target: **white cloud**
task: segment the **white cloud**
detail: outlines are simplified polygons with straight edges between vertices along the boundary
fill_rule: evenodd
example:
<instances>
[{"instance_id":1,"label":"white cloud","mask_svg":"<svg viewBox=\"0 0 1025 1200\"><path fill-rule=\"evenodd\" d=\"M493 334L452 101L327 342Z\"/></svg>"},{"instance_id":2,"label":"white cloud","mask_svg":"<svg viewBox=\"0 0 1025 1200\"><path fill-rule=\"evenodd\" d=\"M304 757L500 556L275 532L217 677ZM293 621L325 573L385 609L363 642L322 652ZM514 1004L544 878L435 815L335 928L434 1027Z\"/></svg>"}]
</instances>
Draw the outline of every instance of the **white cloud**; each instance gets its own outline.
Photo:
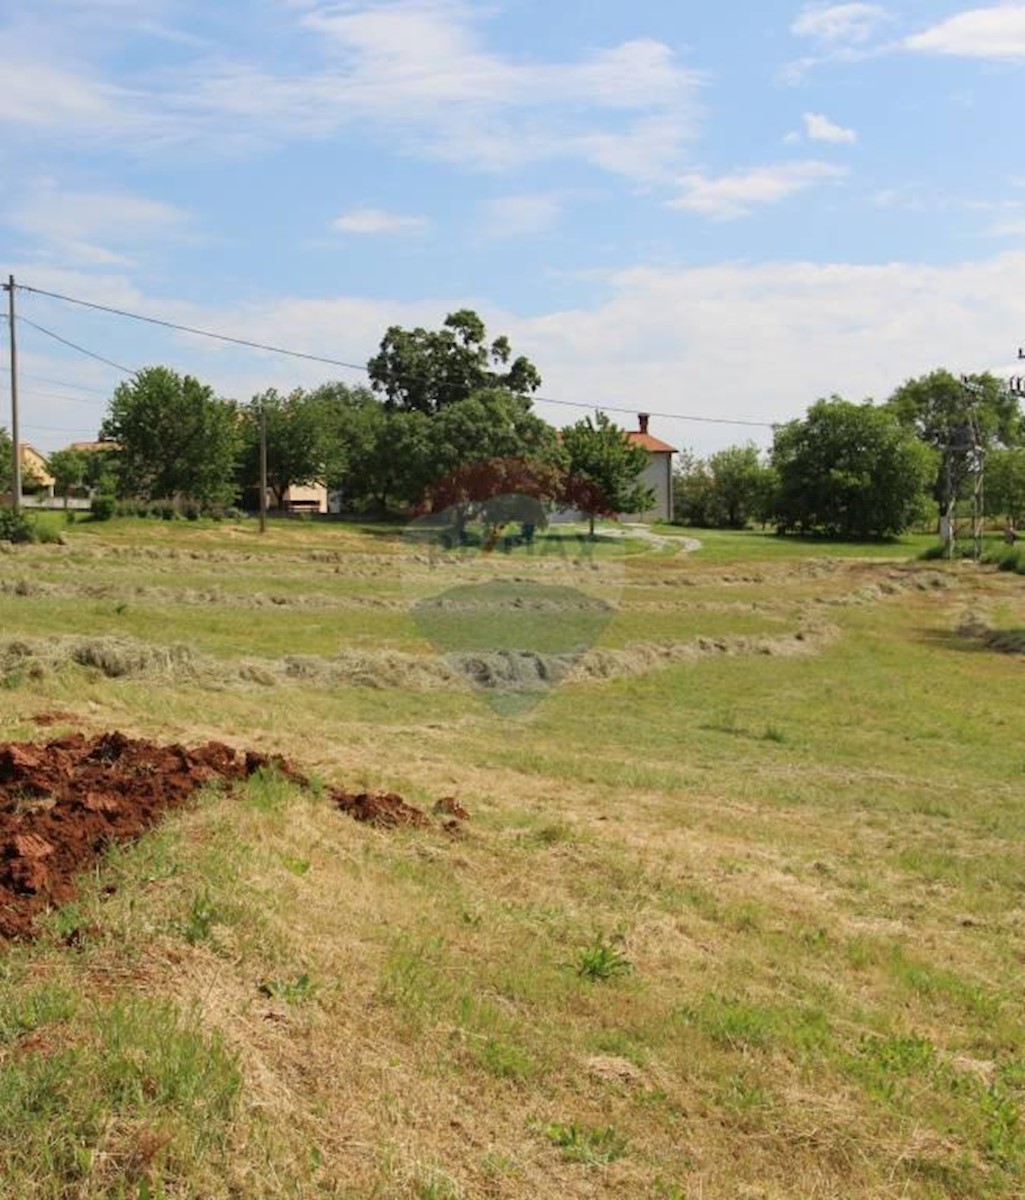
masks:
<instances>
[{"instance_id":1,"label":"white cloud","mask_svg":"<svg viewBox=\"0 0 1025 1200\"><path fill-rule=\"evenodd\" d=\"M189 213L175 206L120 190L85 191L62 187L57 182L47 180L29 186L22 198L0 210L0 218L5 224L34 239L43 254L59 257L77 265L127 265L131 260L125 253L189 236L192 219Z\"/></svg>"},{"instance_id":2,"label":"white cloud","mask_svg":"<svg viewBox=\"0 0 1025 1200\"><path fill-rule=\"evenodd\" d=\"M906 39L905 46L912 51L943 55L1000 60L1025 59L1025 4L1005 4L999 6L971 9L958 14L920 33Z\"/></svg>"},{"instance_id":3,"label":"white cloud","mask_svg":"<svg viewBox=\"0 0 1025 1200\"><path fill-rule=\"evenodd\" d=\"M691 211L717 219L732 219L749 215L758 206L775 203L816 185L841 179L848 173L844 168L813 160L803 160L750 169L714 178L695 173L683 176L679 181L683 191L681 196L671 203L671 207Z\"/></svg>"},{"instance_id":4,"label":"white cloud","mask_svg":"<svg viewBox=\"0 0 1025 1200\"><path fill-rule=\"evenodd\" d=\"M517 237L541 234L551 229L560 217L564 203L560 196L549 193L529 193L501 197L494 200L487 207L486 233L492 237Z\"/></svg>"},{"instance_id":5,"label":"white cloud","mask_svg":"<svg viewBox=\"0 0 1025 1200\"><path fill-rule=\"evenodd\" d=\"M37 128L52 126L81 127L94 123L101 124L116 119L116 89L66 70L25 59L13 61L9 59L4 71L4 85L0 92L0 123L21 124Z\"/></svg>"},{"instance_id":6,"label":"white cloud","mask_svg":"<svg viewBox=\"0 0 1025 1200\"><path fill-rule=\"evenodd\" d=\"M687 145L697 134L702 74L683 66L671 47L651 38L639 38L554 61L513 53L486 37L490 9L467 0L347 0L343 3L286 4L276 9L282 37L300 37L298 54L276 55L278 41L271 36L265 49L193 48L185 35L175 71L149 72L110 68L111 48L145 35L179 36L154 20L167 6L147 0L142 25L126 20L134 5L102 0L96 11L74 0L75 22L61 20L62 0L40 0L20 11L0 35L0 56L11 65L0 93L0 123L75 145L115 145L134 155L184 145L224 156L299 140L329 139L351 128L377 136L401 152L485 170L504 170L526 164L570 159L640 180L663 179L682 166Z\"/></svg>"},{"instance_id":7,"label":"white cloud","mask_svg":"<svg viewBox=\"0 0 1025 1200\"><path fill-rule=\"evenodd\" d=\"M805 7L791 26L791 31L794 35L825 43L865 43L890 17L882 6L868 3L845 3L834 5L810 5Z\"/></svg>"},{"instance_id":8,"label":"white cloud","mask_svg":"<svg viewBox=\"0 0 1025 1200\"><path fill-rule=\"evenodd\" d=\"M1025 325L1025 296L1018 284L1025 271L1025 251L939 267L908 261L873 264L782 262L753 265L738 263L680 270L639 267L600 276L602 299L530 317L519 316L472 296L433 296L414 303L395 303L350 296L313 300L298 296L219 307L171 302L144 294L126 278L13 266L16 274L37 286L248 338L363 362L375 351L388 325L437 327L447 313L467 304L480 312L492 332L508 334L517 353L529 355L544 374L543 394L560 399L694 415L777 421L799 416L813 400L836 391L852 399L884 398L904 379L943 365L956 371L990 369L1000 374L1020 373L1013 356ZM363 375L241 350L128 323L113 323L109 339L97 345L95 328L76 331L72 310L61 309L61 331L130 365L161 361L200 375L225 395L246 398L268 386L313 385L333 376L364 383ZM710 451L758 432L659 418L654 423L656 433L676 445ZM70 405L66 412L31 410L36 424L79 426L90 410ZM80 359L32 359L35 372L73 379ZM574 410L541 404L538 409L550 420L563 424ZM91 384L104 383L112 374L83 360ZM26 372L30 356L51 347L26 335ZM45 445L62 445L71 439L55 434Z\"/></svg>"},{"instance_id":9,"label":"white cloud","mask_svg":"<svg viewBox=\"0 0 1025 1200\"><path fill-rule=\"evenodd\" d=\"M337 232L360 235L403 234L424 233L429 227L431 222L425 217L398 214L375 208L356 208L331 221L331 228Z\"/></svg>"},{"instance_id":10,"label":"white cloud","mask_svg":"<svg viewBox=\"0 0 1025 1200\"><path fill-rule=\"evenodd\" d=\"M821 141L837 144L850 144L857 141L857 133L852 129L843 127L821 114L807 112L802 115L808 140Z\"/></svg>"}]
</instances>

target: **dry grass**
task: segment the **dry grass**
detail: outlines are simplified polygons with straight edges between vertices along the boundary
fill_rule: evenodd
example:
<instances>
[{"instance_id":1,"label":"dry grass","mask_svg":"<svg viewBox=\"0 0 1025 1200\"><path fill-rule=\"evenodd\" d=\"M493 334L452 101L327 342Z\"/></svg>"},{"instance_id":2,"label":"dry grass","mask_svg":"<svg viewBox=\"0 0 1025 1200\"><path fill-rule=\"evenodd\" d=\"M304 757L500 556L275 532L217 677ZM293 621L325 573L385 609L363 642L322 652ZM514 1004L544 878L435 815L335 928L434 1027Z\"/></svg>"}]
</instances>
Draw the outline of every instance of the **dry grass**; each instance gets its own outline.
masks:
<instances>
[{"instance_id":1,"label":"dry grass","mask_svg":"<svg viewBox=\"0 0 1025 1200\"><path fill-rule=\"evenodd\" d=\"M391 653L395 672L370 689L316 655L301 674L252 648L267 682L238 683L239 660L193 649L185 672L154 642L141 676L72 662L67 646L101 640L87 627L49 633L60 653L39 677L8 675L0 737L31 734L30 714L58 707L83 725L193 742L211 737L288 754L321 780L397 790L422 807L454 794L473 814L466 837L368 830L339 815L320 795L262 779L236 800L214 794L114 861L36 947L11 951L0 971L0 1057L19 1071L37 1039L70 1037L59 1006L4 1044L2 1016L40 987L133 1004L163 998L237 1055L242 1089L192 1171L181 1158L195 1131L173 1105L156 1111L108 1104L107 1159L72 1182L21 1169L0 1196L118 1196L111 1160L173 1196L526 1197L965 1197L1018 1195L1025 1155L1017 1112L1025 1094L1025 1036L1019 982L1025 923L1019 660L979 648L956 633L968 609L1007 629L1025 624L1025 602L1006 577L875 563L811 561L732 567L646 554L602 572L592 592L616 605L606 632L571 678L525 715L505 720L423 648L358 650L378 665ZM300 527L274 531L268 551L221 530L177 545L169 532L155 561L202 553L194 586L233 590L223 567L311 595L406 601L466 580L465 567L388 573L381 544ZM52 582L70 547L18 555L18 575ZM782 623L772 636L723 632L751 604ZM101 544L91 542L80 585L114 585ZM395 687L414 661L447 676L429 691ZM636 637L647 603L657 604L663 639ZM135 563L149 552L115 529L110 546ZM629 969L580 971L604 949ZM80 1028L103 1043L98 1011L84 1004ZM60 940L71 925L92 930L73 954ZM6 607L6 644L24 635ZM205 607L183 604L184 619L203 624ZM83 1103L65 1081L65 1105Z\"/></svg>"}]
</instances>

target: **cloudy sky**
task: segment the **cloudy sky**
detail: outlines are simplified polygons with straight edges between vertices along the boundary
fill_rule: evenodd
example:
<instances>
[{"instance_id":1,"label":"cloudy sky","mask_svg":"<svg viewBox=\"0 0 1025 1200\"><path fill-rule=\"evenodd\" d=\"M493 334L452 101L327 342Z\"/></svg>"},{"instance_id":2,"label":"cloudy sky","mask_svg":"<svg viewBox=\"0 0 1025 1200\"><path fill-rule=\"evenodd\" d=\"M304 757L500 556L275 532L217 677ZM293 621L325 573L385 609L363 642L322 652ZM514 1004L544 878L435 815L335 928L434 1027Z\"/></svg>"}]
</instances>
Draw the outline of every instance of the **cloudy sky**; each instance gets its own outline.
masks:
<instances>
[{"instance_id":1,"label":"cloudy sky","mask_svg":"<svg viewBox=\"0 0 1025 1200\"><path fill-rule=\"evenodd\" d=\"M470 305L539 365L549 398L659 413L652 430L675 444L705 451L768 431L683 419L787 420L823 394L883 398L903 379L936 366L1010 374L1025 331L1025 3L968 8L954 0L830 4L591 0L38 0L0 5L0 168L0 267L26 285L358 364L370 357L388 324L438 324L450 310ZM360 374L232 348L20 293L19 310L30 322L128 368L164 361L242 399L267 386L289 387ZM77 353L27 323L21 329L24 436L46 449L95 432L118 370ZM562 424L575 410L542 401L541 414Z\"/></svg>"}]
</instances>

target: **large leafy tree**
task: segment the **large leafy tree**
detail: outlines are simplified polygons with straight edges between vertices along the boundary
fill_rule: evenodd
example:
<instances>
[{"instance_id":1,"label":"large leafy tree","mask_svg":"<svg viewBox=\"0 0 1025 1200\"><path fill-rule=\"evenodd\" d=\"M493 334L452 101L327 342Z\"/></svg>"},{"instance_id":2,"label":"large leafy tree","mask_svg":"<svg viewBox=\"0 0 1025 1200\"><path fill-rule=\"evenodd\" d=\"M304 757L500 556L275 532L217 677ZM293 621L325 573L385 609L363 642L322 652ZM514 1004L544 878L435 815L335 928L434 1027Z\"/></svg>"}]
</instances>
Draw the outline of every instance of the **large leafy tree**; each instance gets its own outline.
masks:
<instances>
[{"instance_id":1,"label":"large leafy tree","mask_svg":"<svg viewBox=\"0 0 1025 1200\"><path fill-rule=\"evenodd\" d=\"M419 502L431 475L428 431L431 419L422 412L389 409L367 388L331 383L317 389L310 395L320 408L326 434L326 473L330 488L340 491L345 507L356 509L372 506L382 509Z\"/></svg>"},{"instance_id":2,"label":"large leafy tree","mask_svg":"<svg viewBox=\"0 0 1025 1200\"><path fill-rule=\"evenodd\" d=\"M604 414L599 412L594 419L588 417L562 431L562 445L568 471L567 500L589 516L590 535L594 537L595 517L644 511L653 503L653 492L640 478L650 459L646 450L629 442L625 433Z\"/></svg>"},{"instance_id":3,"label":"large leafy tree","mask_svg":"<svg viewBox=\"0 0 1025 1200\"><path fill-rule=\"evenodd\" d=\"M776 430L771 460L779 478L775 504L776 521L781 533L793 530L856 538L884 538L901 533L920 516L925 490L935 477L935 453L899 422L893 411L867 403L855 404L835 396L812 405L804 420L793 421Z\"/></svg>"},{"instance_id":4,"label":"large leafy tree","mask_svg":"<svg viewBox=\"0 0 1025 1200\"><path fill-rule=\"evenodd\" d=\"M473 310L465 309L449 315L440 330L389 328L382 341L379 353L368 362L368 370L374 389L385 396L387 406L433 414L482 390L499 388L524 397L540 387L541 378L536 368L525 356L513 357L508 339L502 335L489 343L484 322Z\"/></svg>"},{"instance_id":5,"label":"large leafy tree","mask_svg":"<svg viewBox=\"0 0 1025 1200\"><path fill-rule=\"evenodd\" d=\"M556 431L532 411L529 398L493 387L446 406L430 419L428 429L428 462L430 477L425 494L426 505L433 509L452 507L459 528L485 505L529 477L534 486L540 478L553 480L548 494L553 499L558 491L559 467L562 458ZM540 474L523 465L533 462L551 469Z\"/></svg>"},{"instance_id":6,"label":"large leafy tree","mask_svg":"<svg viewBox=\"0 0 1025 1200\"><path fill-rule=\"evenodd\" d=\"M504 457L551 458L559 453L556 431L532 410L529 399L500 388L481 390L462 400L445 406L430 420L431 467L438 480L468 462Z\"/></svg>"},{"instance_id":7,"label":"large leafy tree","mask_svg":"<svg viewBox=\"0 0 1025 1200\"><path fill-rule=\"evenodd\" d=\"M260 478L261 424L265 416L267 431L267 472L268 484L280 508L285 492L291 487L325 482L328 437L324 410L314 397L298 388L284 397L273 388L254 397L243 413L242 450L239 460L239 483L243 489L258 485Z\"/></svg>"},{"instance_id":8,"label":"large leafy tree","mask_svg":"<svg viewBox=\"0 0 1025 1200\"><path fill-rule=\"evenodd\" d=\"M973 413L984 448L1021 445L1025 429L1019 399L1007 391L996 377L987 373L969 376L970 389L949 371L940 369L905 382L890 397L885 406L927 445L937 451L937 471L933 486L933 493L942 514L968 478L969 447L972 440L971 417Z\"/></svg>"},{"instance_id":9,"label":"large leafy tree","mask_svg":"<svg viewBox=\"0 0 1025 1200\"><path fill-rule=\"evenodd\" d=\"M115 441L120 449L119 488L122 494L147 499L188 499L202 503L229 500L234 491L234 474L241 433L237 407L215 396L213 389L190 376L182 376L168 367L154 366L143 369L116 389L101 430L101 437Z\"/></svg>"}]
</instances>

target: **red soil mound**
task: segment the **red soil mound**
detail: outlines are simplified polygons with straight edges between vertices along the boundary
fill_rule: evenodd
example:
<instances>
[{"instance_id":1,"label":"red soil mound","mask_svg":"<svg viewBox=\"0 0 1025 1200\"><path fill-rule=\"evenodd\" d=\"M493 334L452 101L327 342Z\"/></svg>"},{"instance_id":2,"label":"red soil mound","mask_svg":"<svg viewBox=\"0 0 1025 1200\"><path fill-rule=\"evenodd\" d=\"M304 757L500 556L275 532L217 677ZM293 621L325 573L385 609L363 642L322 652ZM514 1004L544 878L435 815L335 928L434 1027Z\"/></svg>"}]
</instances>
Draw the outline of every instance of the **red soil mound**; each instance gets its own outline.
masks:
<instances>
[{"instance_id":1,"label":"red soil mound","mask_svg":"<svg viewBox=\"0 0 1025 1200\"><path fill-rule=\"evenodd\" d=\"M0 940L32 936L35 917L46 909L66 902L75 896L74 877L86 869L113 843L137 839L167 812L184 804L202 787L218 781L229 785L265 768L276 770L304 788L309 781L283 758L236 750L215 741L191 750L178 745L164 747L115 732L89 739L80 733L39 745L28 743L0 744ZM392 793L352 795L337 789L330 794L337 807L360 821L387 828L432 825L424 814Z\"/></svg>"}]
</instances>

